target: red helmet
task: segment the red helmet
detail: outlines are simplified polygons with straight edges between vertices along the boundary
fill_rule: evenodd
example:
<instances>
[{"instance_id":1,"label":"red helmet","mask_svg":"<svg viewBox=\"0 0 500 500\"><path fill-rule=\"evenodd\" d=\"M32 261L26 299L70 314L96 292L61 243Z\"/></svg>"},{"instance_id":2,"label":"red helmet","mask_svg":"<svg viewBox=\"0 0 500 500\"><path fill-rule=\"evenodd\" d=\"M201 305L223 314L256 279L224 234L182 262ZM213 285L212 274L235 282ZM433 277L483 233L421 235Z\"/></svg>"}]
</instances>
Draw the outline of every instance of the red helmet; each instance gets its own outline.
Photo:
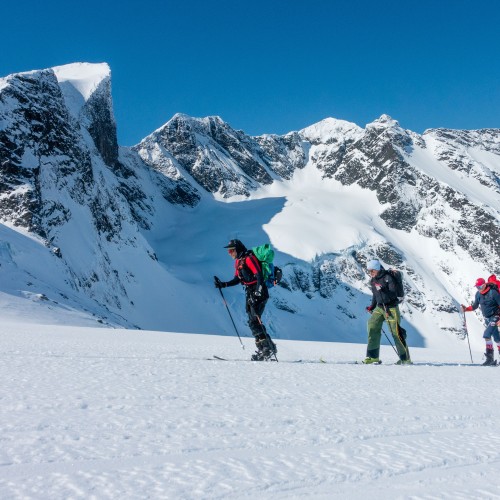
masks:
<instances>
[{"instance_id":1,"label":"red helmet","mask_svg":"<svg viewBox=\"0 0 500 500\"><path fill-rule=\"evenodd\" d=\"M475 286L478 287L482 286L487 282L482 278L478 278L476 281Z\"/></svg>"}]
</instances>

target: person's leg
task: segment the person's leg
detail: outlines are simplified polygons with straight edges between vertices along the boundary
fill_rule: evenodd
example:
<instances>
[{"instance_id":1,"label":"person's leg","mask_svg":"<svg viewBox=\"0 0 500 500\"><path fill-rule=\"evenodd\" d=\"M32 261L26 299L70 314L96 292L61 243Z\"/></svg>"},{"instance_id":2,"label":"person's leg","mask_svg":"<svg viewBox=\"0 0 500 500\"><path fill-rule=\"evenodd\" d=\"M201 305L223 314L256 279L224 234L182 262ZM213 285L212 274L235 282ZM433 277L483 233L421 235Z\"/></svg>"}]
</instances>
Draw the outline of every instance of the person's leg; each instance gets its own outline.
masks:
<instances>
[{"instance_id":1,"label":"person's leg","mask_svg":"<svg viewBox=\"0 0 500 500\"><path fill-rule=\"evenodd\" d=\"M409 352L404 333L405 333L404 329L401 329L400 324L401 319L400 314L399 307L395 306L396 307L387 308L388 317L387 320L388 325L394 340L396 349L399 357L402 362L410 362L410 357Z\"/></svg>"},{"instance_id":2,"label":"person's leg","mask_svg":"<svg viewBox=\"0 0 500 500\"><path fill-rule=\"evenodd\" d=\"M248 322L256 343L258 358L261 353L263 358L268 358L271 354L276 353L276 346L267 332L265 326L262 322L261 317L264 311L267 300L263 300L256 303L251 303L247 302L247 311L249 318Z\"/></svg>"},{"instance_id":3,"label":"person's leg","mask_svg":"<svg viewBox=\"0 0 500 500\"><path fill-rule=\"evenodd\" d=\"M498 333L498 329L496 325L497 321L496 317L492 318L488 318L486 321L486 328L484 332L483 337L485 339L486 349L485 355L486 359L483 365L487 366L495 364L494 357L494 351L492 337L494 338L498 345L500 342L500 337Z\"/></svg>"},{"instance_id":4,"label":"person's leg","mask_svg":"<svg viewBox=\"0 0 500 500\"><path fill-rule=\"evenodd\" d=\"M380 348L380 344L382 325L384 321L384 312L382 308L376 307L373 311L367 323L368 339L366 355L368 357L366 358L379 359Z\"/></svg>"}]
</instances>

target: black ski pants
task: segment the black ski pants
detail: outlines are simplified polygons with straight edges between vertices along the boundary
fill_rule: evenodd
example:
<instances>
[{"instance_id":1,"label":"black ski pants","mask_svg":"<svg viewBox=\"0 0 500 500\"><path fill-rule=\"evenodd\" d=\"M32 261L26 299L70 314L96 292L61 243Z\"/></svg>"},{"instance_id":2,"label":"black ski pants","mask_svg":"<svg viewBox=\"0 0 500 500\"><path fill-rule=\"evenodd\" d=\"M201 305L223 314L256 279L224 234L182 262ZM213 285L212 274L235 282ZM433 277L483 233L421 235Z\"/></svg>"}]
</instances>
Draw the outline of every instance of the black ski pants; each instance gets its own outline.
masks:
<instances>
[{"instance_id":1,"label":"black ski pants","mask_svg":"<svg viewBox=\"0 0 500 500\"><path fill-rule=\"evenodd\" d=\"M252 294L251 290L247 289L246 294L246 310L248 317L248 324L251 330L253 336L255 337L256 341L269 338L265 326L262 324L261 317L264 311L268 299L259 300L255 300Z\"/></svg>"}]
</instances>

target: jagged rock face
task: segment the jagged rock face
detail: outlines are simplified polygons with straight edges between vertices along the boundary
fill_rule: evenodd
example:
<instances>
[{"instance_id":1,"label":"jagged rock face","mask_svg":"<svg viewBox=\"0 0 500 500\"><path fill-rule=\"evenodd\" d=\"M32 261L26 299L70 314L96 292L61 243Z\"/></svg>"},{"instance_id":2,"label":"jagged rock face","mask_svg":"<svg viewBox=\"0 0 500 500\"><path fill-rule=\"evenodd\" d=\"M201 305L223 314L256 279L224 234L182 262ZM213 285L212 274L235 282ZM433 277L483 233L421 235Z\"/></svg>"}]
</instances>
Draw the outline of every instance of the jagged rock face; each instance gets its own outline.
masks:
<instances>
[{"instance_id":1,"label":"jagged rock face","mask_svg":"<svg viewBox=\"0 0 500 500\"><path fill-rule=\"evenodd\" d=\"M255 140L260 147L263 153L262 159L271 170L278 176L283 179L289 180L297 169L301 169L305 166L307 159L306 151L304 150L301 137L296 131L283 136L267 135L256 137Z\"/></svg>"},{"instance_id":2,"label":"jagged rock face","mask_svg":"<svg viewBox=\"0 0 500 500\"><path fill-rule=\"evenodd\" d=\"M357 184L362 187L376 192L379 202L389 205L380 216L389 227L409 232L415 228L422 235L436 238L442 247L450 251L455 244L467 251L474 259L497 268L500 266L500 229L495 214L484 207L475 204L457 189L428 175L411 164L411 156L416 148L434 150L436 161L442 161L454 170L460 170L474 178L487 187L500 194L500 180L497 172L482 165L466 152L471 148L479 148L487 153L498 154L500 147L500 130L470 131L429 131L422 136L402 129L397 122L384 115L366 128L363 133L347 134L341 139L337 138L333 141L315 141L311 150L310 160L328 177L334 178L345 185ZM445 216L450 209L455 213L456 224L451 225Z\"/></svg>"},{"instance_id":3,"label":"jagged rock face","mask_svg":"<svg viewBox=\"0 0 500 500\"><path fill-rule=\"evenodd\" d=\"M111 88L110 79L105 79L100 83L100 87L94 92L86 103L82 110L82 115L86 126L93 140L96 147L105 163L111 167L115 166L118 162L118 145L116 129L111 100Z\"/></svg>"},{"instance_id":4,"label":"jagged rock face","mask_svg":"<svg viewBox=\"0 0 500 500\"><path fill-rule=\"evenodd\" d=\"M72 125L56 78L51 70L42 71L11 76L0 94L0 120L7 125L0 132L0 153L2 160L0 187L4 200L0 209L1 217L45 237L51 226L67 221L70 216L68 211L59 200L58 190L67 191L79 202L83 204L83 196L92 184L93 176L89 154L82 145L78 132ZM53 196L43 196L43 191L50 191Z\"/></svg>"},{"instance_id":5,"label":"jagged rock face","mask_svg":"<svg viewBox=\"0 0 500 500\"><path fill-rule=\"evenodd\" d=\"M134 148L145 162L158 171L165 173L171 178L186 175L192 178L209 193L217 193L226 198L237 195L247 196L260 185L270 184L275 178L290 178L296 168L302 168L305 164L305 154L300 143L300 137L296 134L290 134L284 137L272 136L265 136L254 139L232 128L217 117L210 117L203 119L196 119L177 114L173 119Z\"/></svg>"},{"instance_id":6,"label":"jagged rock face","mask_svg":"<svg viewBox=\"0 0 500 500\"><path fill-rule=\"evenodd\" d=\"M326 177L333 177L345 185L357 184L362 187L376 192L378 198L381 203L390 205L381 216L390 227L409 231L415 225L420 207L418 201L409 195L408 190L416 184L416 175L405 160L402 152L410 148L413 140L396 122L385 116L366 127L366 131L342 142L336 151L331 151L327 158L321 158L317 167L324 171Z\"/></svg>"}]
</instances>

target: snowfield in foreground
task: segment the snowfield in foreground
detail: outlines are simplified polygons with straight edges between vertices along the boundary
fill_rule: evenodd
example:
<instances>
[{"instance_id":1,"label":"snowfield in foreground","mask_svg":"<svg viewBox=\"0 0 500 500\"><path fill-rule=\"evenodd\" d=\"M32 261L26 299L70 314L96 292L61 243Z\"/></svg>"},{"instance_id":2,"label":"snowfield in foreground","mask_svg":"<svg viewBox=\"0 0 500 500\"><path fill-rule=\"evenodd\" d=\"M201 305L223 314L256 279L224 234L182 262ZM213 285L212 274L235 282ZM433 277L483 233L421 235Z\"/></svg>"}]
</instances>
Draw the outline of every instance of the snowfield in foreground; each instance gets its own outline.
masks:
<instances>
[{"instance_id":1,"label":"snowfield in foreground","mask_svg":"<svg viewBox=\"0 0 500 500\"><path fill-rule=\"evenodd\" d=\"M206 360L216 354L233 359L247 359L253 350L251 339L244 337L245 351L235 337L13 324L0 325L0 495L1 499L126 498L274 498L345 498L436 498L443 499L500 498L500 486L497 478L500 456L498 368L472 366L466 341L444 350L412 348L413 366L393 366L396 357L391 347L382 347L383 366L352 365L344 362L364 358L365 345L278 340L280 363ZM481 351L474 350L474 363L481 363ZM329 363L317 363L321 356ZM291 363L300 359L311 363Z\"/></svg>"}]
</instances>

